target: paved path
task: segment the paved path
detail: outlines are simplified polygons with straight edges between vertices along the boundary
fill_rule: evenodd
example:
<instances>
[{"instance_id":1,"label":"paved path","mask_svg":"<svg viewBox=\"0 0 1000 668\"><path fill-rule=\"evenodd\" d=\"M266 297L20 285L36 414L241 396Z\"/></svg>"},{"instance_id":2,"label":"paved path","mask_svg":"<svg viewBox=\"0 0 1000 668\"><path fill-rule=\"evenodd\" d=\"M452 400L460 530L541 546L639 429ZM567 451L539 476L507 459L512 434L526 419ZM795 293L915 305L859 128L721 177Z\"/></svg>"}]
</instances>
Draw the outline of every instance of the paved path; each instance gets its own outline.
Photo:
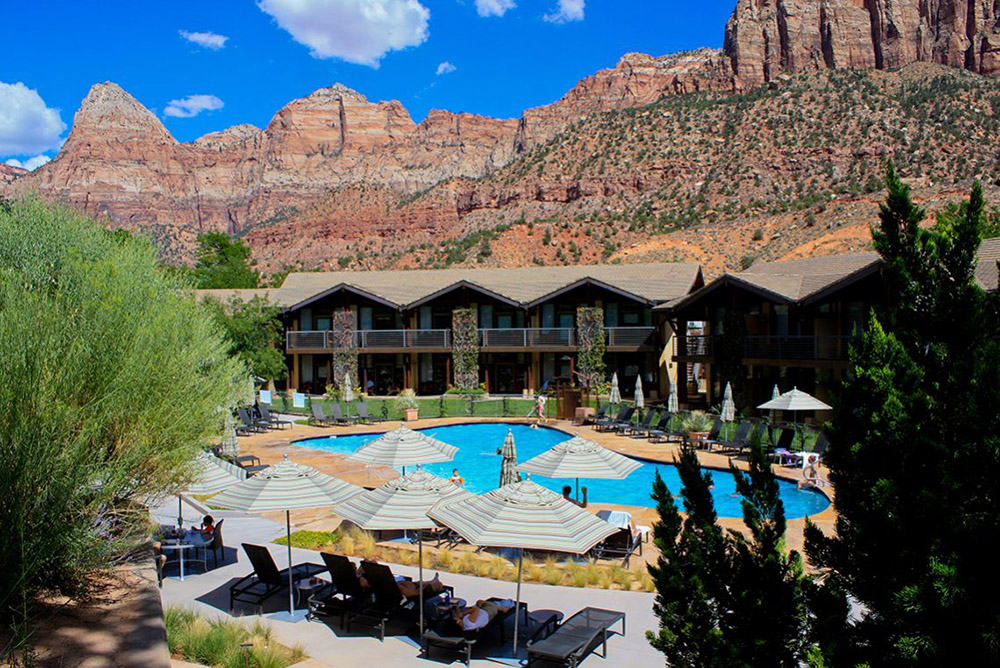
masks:
<instances>
[{"instance_id":1,"label":"paved path","mask_svg":"<svg viewBox=\"0 0 1000 668\"><path fill-rule=\"evenodd\" d=\"M387 636L384 643L356 628L349 636L335 626L302 620L292 623L276 618L284 609L287 616L287 594L270 598L264 613L279 642L288 645L301 644L307 654L320 664L339 668L362 667L426 667L458 662L457 655L437 651L432 660L418 658L418 649L414 640L400 634ZM586 606L603 607L622 611L627 614L626 636L613 636L609 642L607 662L594 654L582 665L594 667L629 666L634 668L663 665L662 656L650 647L644 636L645 631L657 627L652 611L653 595L646 593L550 586L530 583L522 585L522 598L531 609L558 609L568 615ZM227 563L207 572L187 576L184 582L168 575L163 584L162 597L165 606L182 605L212 617L228 617L228 584L252 570L241 549L235 563L236 552L230 546L227 550ZM243 542L267 544L279 568L287 566L286 548L268 543L284 533L284 526L270 520L227 511L218 515L225 515L224 536L227 545L236 546ZM492 596L515 598L515 583L448 573L441 578L455 587L456 595L471 601ZM154 519L166 523L176 521L177 502L174 498L153 512ZM293 548L293 562L322 562L317 552ZM497 665L483 648L474 654L473 666ZM417 568L392 565L394 573L417 577ZM431 578L433 571L426 570L424 577ZM185 515L190 510L194 519L196 510L185 508ZM256 619L246 608L247 619ZM491 657L502 656L502 652L494 651ZM505 656L510 657L509 644Z\"/></svg>"}]
</instances>

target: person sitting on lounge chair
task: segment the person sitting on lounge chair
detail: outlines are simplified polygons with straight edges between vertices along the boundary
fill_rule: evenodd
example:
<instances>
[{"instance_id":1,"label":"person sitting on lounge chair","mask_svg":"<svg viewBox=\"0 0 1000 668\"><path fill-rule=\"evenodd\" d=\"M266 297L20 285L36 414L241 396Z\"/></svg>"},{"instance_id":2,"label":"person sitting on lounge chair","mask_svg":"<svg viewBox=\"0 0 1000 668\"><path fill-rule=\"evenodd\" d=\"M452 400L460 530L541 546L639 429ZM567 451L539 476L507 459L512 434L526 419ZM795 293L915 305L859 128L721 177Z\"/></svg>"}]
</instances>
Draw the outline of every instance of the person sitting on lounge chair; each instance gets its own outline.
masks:
<instances>
[{"instance_id":1,"label":"person sitting on lounge chair","mask_svg":"<svg viewBox=\"0 0 1000 668\"><path fill-rule=\"evenodd\" d=\"M418 596L420 591L419 586L421 583L403 579L404 580L397 580L397 585L401 594L407 598L413 598ZM441 592L444 586L439 578L439 574L435 574L434 578L423 582L425 599L435 596Z\"/></svg>"}]
</instances>

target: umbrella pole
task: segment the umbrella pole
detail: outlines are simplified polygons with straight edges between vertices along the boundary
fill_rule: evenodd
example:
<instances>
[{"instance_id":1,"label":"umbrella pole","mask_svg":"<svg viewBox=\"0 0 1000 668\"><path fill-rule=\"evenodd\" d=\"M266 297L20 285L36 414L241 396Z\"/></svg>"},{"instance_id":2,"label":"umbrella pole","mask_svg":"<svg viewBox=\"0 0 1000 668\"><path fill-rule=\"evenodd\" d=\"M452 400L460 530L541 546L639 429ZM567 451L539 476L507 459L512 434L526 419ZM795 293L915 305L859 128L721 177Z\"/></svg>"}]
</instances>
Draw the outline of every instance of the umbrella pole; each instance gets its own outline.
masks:
<instances>
[{"instance_id":1,"label":"umbrella pole","mask_svg":"<svg viewBox=\"0 0 1000 668\"><path fill-rule=\"evenodd\" d=\"M182 528L183 520L183 507L182 509L183 500L182 495L178 492L178 529Z\"/></svg>"},{"instance_id":2,"label":"umbrella pole","mask_svg":"<svg viewBox=\"0 0 1000 668\"><path fill-rule=\"evenodd\" d=\"M514 626L513 649L513 657L516 661L517 657L518 632L520 612L521 592L522 570L523 549L518 548L518 576L516 592L515 621Z\"/></svg>"},{"instance_id":3,"label":"umbrella pole","mask_svg":"<svg viewBox=\"0 0 1000 668\"><path fill-rule=\"evenodd\" d=\"M289 595L289 611L290 617L294 617L294 591L293 582L292 551L290 536L290 510L286 510L286 522L287 544L288 561Z\"/></svg>"},{"instance_id":4,"label":"umbrella pole","mask_svg":"<svg viewBox=\"0 0 1000 668\"><path fill-rule=\"evenodd\" d=\"M576 485L575 496L576 500L579 504L580 495L579 497L579 480L578 476L575 480L575 487Z\"/></svg>"},{"instance_id":5,"label":"umbrella pole","mask_svg":"<svg viewBox=\"0 0 1000 668\"><path fill-rule=\"evenodd\" d=\"M419 596L419 635L421 639L424 632L424 592L423 575L422 552L422 536L418 530L418 576L419 582L418 586Z\"/></svg>"}]
</instances>

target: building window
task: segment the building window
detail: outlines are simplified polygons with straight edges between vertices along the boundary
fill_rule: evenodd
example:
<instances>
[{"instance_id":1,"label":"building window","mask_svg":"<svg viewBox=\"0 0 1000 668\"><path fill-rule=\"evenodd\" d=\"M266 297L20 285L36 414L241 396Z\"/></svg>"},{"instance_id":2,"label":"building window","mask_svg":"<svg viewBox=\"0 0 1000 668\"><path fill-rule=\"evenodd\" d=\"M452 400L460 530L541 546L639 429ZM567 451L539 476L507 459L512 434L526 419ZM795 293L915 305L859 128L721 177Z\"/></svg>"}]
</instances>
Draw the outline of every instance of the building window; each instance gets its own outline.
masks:
<instances>
[{"instance_id":1,"label":"building window","mask_svg":"<svg viewBox=\"0 0 1000 668\"><path fill-rule=\"evenodd\" d=\"M555 309L554 304L548 303L542 305L541 312L541 327L546 328L551 328L555 327Z\"/></svg>"},{"instance_id":2,"label":"building window","mask_svg":"<svg viewBox=\"0 0 1000 668\"><path fill-rule=\"evenodd\" d=\"M788 336L789 332L789 309L787 305L775 305L775 330L777 336Z\"/></svg>"},{"instance_id":3,"label":"building window","mask_svg":"<svg viewBox=\"0 0 1000 668\"><path fill-rule=\"evenodd\" d=\"M362 330L369 330L373 329L373 309L369 306L364 306L359 308L359 319L360 323L359 328Z\"/></svg>"},{"instance_id":4,"label":"building window","mask_svg":"<svg viewBox=\"0 0 1000 668\"><path fill-rule=\"evenodd\" d=\"M616 302L609 302L604 305L605 327L613 327L618 326L619 318L619 304Z\"/></svg>"},{"instance_id":5,"label":"building window","mask_svg":"<svg viewBox=\"0 0 1000 668\"><path fill-rule=\"evenodd\" d=\"M479 307L479 325L480 329L489 329L493 328L493 305L485 304Z\"/></svg>"},{"instance_id":6,"label":"building window","mask_svg":"<svg viewBox=\"0 0 1000 668\"><path fill-rule=\"evenodd\" d=\"M430 306L421 306L419 310L419 329L432 329L432 310Z\"/></svg>"}]
</instances>

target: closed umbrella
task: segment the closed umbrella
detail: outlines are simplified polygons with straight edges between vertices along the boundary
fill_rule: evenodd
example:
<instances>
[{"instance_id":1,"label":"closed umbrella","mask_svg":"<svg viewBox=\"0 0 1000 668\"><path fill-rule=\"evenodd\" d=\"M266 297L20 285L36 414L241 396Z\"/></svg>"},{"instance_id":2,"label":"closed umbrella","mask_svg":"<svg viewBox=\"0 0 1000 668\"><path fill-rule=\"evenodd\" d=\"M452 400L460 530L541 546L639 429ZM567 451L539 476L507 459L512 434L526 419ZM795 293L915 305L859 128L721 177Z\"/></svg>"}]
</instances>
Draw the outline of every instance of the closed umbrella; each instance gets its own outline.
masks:
<instances>
[{"instance_id":1,"label":"closed umbrella","mask_svg":"<svg viewBox=\"0 0 1000 668\"><path fill-rule=\"evenodd\" d=\"M555 446L518 466L518 470L554 478L576 478L577 498L579 500L579 478L624 479L642 465L638 462L577 435Z\"/></svg>"},{"instance_id":2,"label":"closed umbrella","mask_svg":"<svg viewBox=\"0 0 1000 668\"><path fill-rule=\"evenodd\" d=\"M233 485L246 479L246 472L238 466L211 454L203 451L192 461L193 475L192 480L185 490L188 495L207 495L216 494ZM179 515L178 522L179 528L183 523L183 494L178 494Z\"/></svg>"},{"instance_id":3,"label":"closed umbrella","mask_svg":"<svg viewBox=\"0 0 1000 668\"><path fill-rule=\"evenodd\" d=\"M621 398L618 379L617 372L614 372L612 378L609 399L609 403L616 405L621 403Z\"/></svg>"},{"instance_id":4,"label":"closed umbrella","mask_svg":"<svg viewBox=\"0 0 1000 668\"><path fill-rule=\"evenodd\" d=\"M641 379L641 375L637 375L636 382L634 400L634 404L637 409L641 409L644 408L644 399L643 388Z\"/></svg>"},{"instance_id":5,"label":"closed umbrella","mask_svg":"<svg viewBox=\"0 0 1000 668\"><path fill-rule=\"evenodd\" d=\"M454 458L458 448L435 439L425 434L410 429L401 424L397 429L393 430L362 446L347 458L357 461L394 468L405 467L409 465L426 464L450 461Z\"/></svg>"},{"instance_id":6,"label":"closed umbrella","mask_svg":"<svg viewBox=\"0 0 1000 668\"><path fill-rule=\"evenodd\" d=\"M220 448L221 454L225 456L236 456L239 451L235 422L232 414L229 410L225 411L224 426L224 433Z\"/></svg>"},{"instance_id":7,"label":"closed umbrella","mask_svg":"<svg viewBox=\"0 0 1000 668\"><path fill-rule=\"evenodd\" d=\"M346 372L344 376L342 396L344 402L351 402L355 401L355 396L349 372Z\"/></svg>"},{"instance_id":8,"label":"closed umbrella","mask_svg":"<svg viewBox=\"0 0 1000 668\"><path fill-rule=\"evenodd\" d=\"M735 418L735 407L732 390L730 382L727 382L724 393L720 414L722 421L727 422L732 422Z\"/></svg>"},{"instance_id":9,"label":"closed umbrella","mask_svg":"<svg viewBox=\"0 0 1000 668\"><path fill-rule=\"evenodd\" d=\"M520 482L522 477L517 469L517 459L516 448L512 430L508 428L508 432L501 450L502 461L501 465L500 486Z\"/></svg>"},{"instance_id":10,"label":"closed umbrella","mask_svg":"<svg viewBox=\"0 0 1000 668\"><path fill-rule=\"evenodd\" d=\"M423 586L422 539L419 530L433 528L438 526L427 514L430 509L440 502L448 500L460 500L474 495L449 481L418 468L408 475L395 479L378 488L360 493L335 506L335 512L363 529L371 531L390 530L418 530L418 549L420 624L421 633L423 629Z\"/></svg>"},{"instance_id":11,"label":"closed umbrella","mask_svg":"<svg viewBox=\"0 0 1000 668\"><path fill-rule=\"evenodd\" d=\"M676 384L673 378L670 378L669 383L667 408L669 413L674 414L678 412L679 408L679 402L678 400Z\"/></svg>"},{"instance_id":12,"label":"closed umbrella","mask_svg":"<svg viewBox=\"0 0 1000 668\"><path fill-rule=\"evenodd\" d=\"M518 575L515 613L514 654L516 658L522 575L522 551L526 549L582 554L619 529L529 479L478 495L454 501L442 501L427 514L433 519L456 532L471 545L480 546L518 549Z\"/></svg>"},{"instance_id":13,"label":"closed umbrella","mask_svg":"<svg viewBox=\"0 0 1000 668\"><path fill-rule=\"evenodd\" d=\"M288 541L289 614L294 616L294 591L290 532L290 510L329 507L334 506L363 491L360 487L322 473L311 467L292 462L286 453L282 461L227 489L213 498L212 503L216 506L255 513L284 510L286 514L286 533Z\"/></svg>"}]
</instances>

